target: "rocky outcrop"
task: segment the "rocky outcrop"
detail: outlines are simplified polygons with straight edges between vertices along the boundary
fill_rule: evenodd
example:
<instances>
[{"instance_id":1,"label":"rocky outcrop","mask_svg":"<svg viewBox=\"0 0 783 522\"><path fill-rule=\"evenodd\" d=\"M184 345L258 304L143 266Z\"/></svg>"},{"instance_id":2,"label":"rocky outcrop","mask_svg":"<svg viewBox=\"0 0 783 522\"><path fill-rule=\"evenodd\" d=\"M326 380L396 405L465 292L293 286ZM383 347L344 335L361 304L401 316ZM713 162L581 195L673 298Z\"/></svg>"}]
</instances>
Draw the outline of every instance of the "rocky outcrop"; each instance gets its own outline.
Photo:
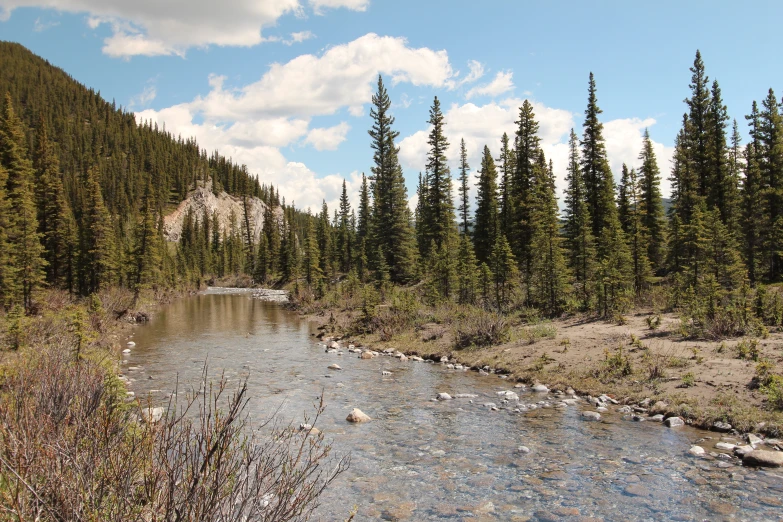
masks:
<instances>
[{"instance_id":1,"label":"rocky outcrop","mask_svg":"<svg viewBox=\"0 0 783 522\"><path fill-rule=\"evenodd\" d=\"M188 197L178 205L176 210L164 217L164 236L169 241L178 242L181 236L183 224L188 211L192 209L194 216L201 222L205 209L210 218L215 212L221 232L230 230L231 217L233 212L237 226L241 226L244 214L242 199L222 192L217 195L213 193L211 180L205 183L200 182L197 188L189 193ZM248 200L249 217L252 224L254 237L260 237L266 206L260 199L251 196Z\"/></svg>"}]
</instances>

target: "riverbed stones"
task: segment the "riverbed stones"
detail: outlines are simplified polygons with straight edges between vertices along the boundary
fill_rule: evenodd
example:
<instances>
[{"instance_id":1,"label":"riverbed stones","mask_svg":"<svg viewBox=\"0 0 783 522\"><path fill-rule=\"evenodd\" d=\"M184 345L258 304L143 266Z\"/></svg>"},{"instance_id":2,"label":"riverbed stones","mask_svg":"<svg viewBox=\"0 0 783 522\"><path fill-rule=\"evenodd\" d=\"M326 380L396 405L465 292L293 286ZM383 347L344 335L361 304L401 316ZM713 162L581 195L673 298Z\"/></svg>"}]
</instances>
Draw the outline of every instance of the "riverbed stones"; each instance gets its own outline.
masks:
<instances>
[{"instance_id":1,"label":"riverbed stones","mask_svg":"<svg viewBox=\"0 0 783 522\"><path fill-rule=\"evenodd\" d=\"M689 449L689 453L696 456L703 456L706 452L704 448L700 446L696 445L694 445Z\"/></svg>"},{"instance_id":2,"label":"riverbed stones","mask_svg":"<svg viewBox=\"0 0 783 522\"><path fill-rule=\"evenodd\" d=\"M471 399L476 398L479 396L477 394L463 393L459 393L454 395L455 400L456 399Z\"/></svg>"},{"instance_id":3,"label":"riverbed stones","mask_svg":"<svg viewBox=\"0 0 783 522\"><path fill-rule=\"evenodd\" d=\"M366 351L360 354L359 358L365 360L374 358L371 352L367 351Z\"/></svg>"},{"instance_id":4,"label":"riverbed stones","mask_svg":"<svg viewBox=\"0 0 783 522\"><path fill-rule=\"evenodd\" d=\"M600 421L601 419L601 414L597 412L589 411L585 411L581 413L581 417L583 420L590 421Z\"/></svg>"},{"instance_id":5,"label":"riverbed stones","mask_svg":"<svg viewBox=\"0 0 783 522\"><path fill-rule=\"evenodd\" d=\"M439 393L437 397L439 401L440 400L443 401L452 399L452 397L450 394L443 392L441 393Z\"/></svg>"},{"instance_id":6,"label":"riverbed stones","mask_svg":"<svg viewBox=\"0 0 783 522\"><path fill-rule=\"evenodd\" d=\"M733 451L736 447L736 445L734 444L729 443L725 442L718 442L715 446L716 449L729 451Z\"/></svg>"},{"instance_id":7,"label":"riverbed stones","mask_svg":"<svg viewBox=\"0 0 783 522\"><path fill-rule=\"evenodd\" d=\"M750 433L747 436L747 440L750 445L756 446L761 444L764 442L761 438L754 434Z\"/></svg>"},{"instance_id":8,"label":"riverbed stones","mask_svg":"<svg viewBox=\"0 0 783 522\"><path fill-rule=\"evenodd\" d=\"M549 391L548 387L542 384L535 384L531 389L532 391L540 393L545 393Z\"/></svg>"},{"instance_id":9,"label":"riverbed stones","mask_svg":"<svg viewBox=\"0 0 783 522\"><path fill-rule=\"evenodd\" d=\"M353 423L360 423L367 422L373 419L356 407L348 415L346 418L347 421Z\"/></svg>"},{"instance_id":10,"label":"riverbed stones","mask_svg":"<svg viewBox=\"0 0 783 522\"><path fill-rule=\"evenodd\" d=\"M743 460L743 465L757 466L762 467L783 467L783 452L778 451L754 450L744 455Z\"/></svg>"},{"instance_id":11,"label":"riverbed stones","mask_svg":"<svg viewBox=\"0 0 783 522\"><path fill-rule=\"evenodd\" d=\"M127 344L127 346L132 348L133 347L137 344L133 341L128 341Z\"/></svg>"},{"instance_id":12,"label":"riverbed stones","mask_svg":"<svg viewBox=\"0 0 783 522\"><path fill-rule=\"evenodd\" d=\"M716 421L712 426L712 429L716 431L725 433L731 431L732 429L732 425L728 423L720 421Z\"/></svg>"},{"instance_id":13,"label":"riverbed stones","mask_svg":"<svg viewBox=\"0 0 783 522\"><path fill-rule=\"evenodd\" d=\"M392 372L384 370L383 372L382 370L382 376L391 376L392 374Z\"/></svg>"},{"instance_id":14,"label":"riverbed stones","mask_svg":"<svg viewBox=\"0 0 783 522\"><path fill-rule=\"evenodd\" d=\"M663 422L664 420L664 416L661 414L656 414L649 418L650 421L657 422Z\"/></svg>"},{"instance_id":15,"label":"riverbed stones","mask_svg":"<svg viewBox=\"0 0 783 522\"><path fill-rule=\"evenodd\" d=\"M680 427L685 425L685 423L682 418L678 417L669 417L664 421L664 425L670 428Z\"/></svg>"},{"instance_id":16,"label":"riverbed stones","mask_svg":"<svg viewBox=\"0 0 783 522\"><path fill-rule=\"evenodd\" d=\"M328 366L328 369L335 370L342 370L342 369L339 365L335 364L332 364Z\"/></svg>"}]
</instances>

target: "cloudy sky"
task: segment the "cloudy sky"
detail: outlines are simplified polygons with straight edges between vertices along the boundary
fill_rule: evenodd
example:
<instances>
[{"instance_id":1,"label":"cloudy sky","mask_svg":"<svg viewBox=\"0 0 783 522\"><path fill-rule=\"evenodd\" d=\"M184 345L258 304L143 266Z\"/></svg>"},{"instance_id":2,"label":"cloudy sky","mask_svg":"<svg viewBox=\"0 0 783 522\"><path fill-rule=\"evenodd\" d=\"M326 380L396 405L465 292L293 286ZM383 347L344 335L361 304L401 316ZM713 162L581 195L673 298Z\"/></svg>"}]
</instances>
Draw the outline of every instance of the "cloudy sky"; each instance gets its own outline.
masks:
<instances>
[{"instance_id":1,"label":"cloudy sky","mask_svg":"<svg viewBox=\"0 0 783 522\"><path fill-rule=\"evenodd\" d=\"M344 178L354 198L362 172L369 172L372 157L369 145L369 102L379 73L389 86L409 196L415 195L415 181L425 162L428 109L437 95L445 112L454 166L461 137L465 139L473 168L485 144L497 157L502 132L513 133L520 104L530 98L540 122L543 147L554 163L562 190L568 133L573 126L581 136L589 71L595 72L610 158L616 177L623 162L636 166L643 130L649 128L665 179L668 175L672 148L688 94L689 70L697 47L702 51L709 76L719 80L729 112L744 127L752 100L763 98L771 86L783 93L783 68L779 67L778 37L783 5L778 1L738 2L734 1L584 2L580 0L547 2L440 0L132 0L0 0L0 39L17 41L136 114L138 119L154 120L174 133L197 138L202 147L234 158L301 208L319 209L322 199L334 207Z\"/></svg>"}]
</instances>

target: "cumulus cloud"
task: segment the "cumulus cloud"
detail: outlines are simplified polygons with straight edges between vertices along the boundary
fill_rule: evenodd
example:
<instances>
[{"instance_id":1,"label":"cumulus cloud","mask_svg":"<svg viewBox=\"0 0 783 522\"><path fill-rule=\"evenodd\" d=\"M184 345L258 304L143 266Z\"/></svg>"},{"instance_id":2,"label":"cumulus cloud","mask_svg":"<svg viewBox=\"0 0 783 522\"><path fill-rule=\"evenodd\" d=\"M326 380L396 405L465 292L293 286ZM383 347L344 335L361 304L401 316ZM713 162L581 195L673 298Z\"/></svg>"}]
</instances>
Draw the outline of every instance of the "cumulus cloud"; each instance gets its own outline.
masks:
<instances>
[{"instance_id":1,"label":"cumulus cloud","mask_svg":"<svg viewBox=\"0 0 783 522\"><path fill-rule=\"evenodd\" d=\"M350 125L346 122L342 122L332 127L324 128L316 128L311 130L308 134L305 143L311 144L317 151L332 150L336 150L341 143L345 141L347 133L350 129Z\"/></svg>"},{"instance_id":2,"label":"cumulus cloud","mask_svg":"<svg viewBox=\"0 0 783 522\"><path fill-rule=\"evenodd\" d=\"M493 80L487 84L475 87L469 90L466 94L466 99L470 99L475 96L482 96L495 97L505 93L513 89L514 85L512 79L513 74L510 70L505 72L498 72Z\"/></svg>"},{"instance_id":3,"label":"cumulus cloud","mask_svg":"<svg viewBox=\"0 0 783 522\"><path fill-rule=\"evenodd\" d=\"M370 1L368 0L308 0L316 15L320 15L324 13L325 9L345 8L356 11L365 11L369 5Z\"/></svg>"},{"instance_id":4,"label":"cumulus cloud","mask_svg":"<svg viewBox=\"0 0 783 522\"><path fill-rule=\"evenodd\" d=\"M209 75L210 92L189 102L158 110L147 110L136 113L137 120L153 122L175 134L195 137L201 146L209 150L217 150L234 161L245 165L265 183L273 183L289 201L294 197L298 206L319 210L322 198L331 205L338 200L343 176L333 173L314 173L305 164L287 161L280 149L292 145L308 145L319 151L334 150L345 141L351 127L346 121L330 126L312 128L313 122L347 108L351 116L363 116L365 104L370 102L379 73L406 83L444 88L454 75L446 53L425 48L411 48L404 39L368 34L354 41L333 47L320 55L302 55L286 63L272 65L257 82L238 88L230 88L224 76ZM358 179L349 182L349 194L356 192L361 178L357 173Z\"/></svg>"},{"instance_id":5,"label":"cumulus cloud","mask_svg":"<svg viewBox=\"0 0 783 522\"><path fill-rule=\"evenodd\" d=\"M284 44L290 46L296 43L300 43L313 38L316 36L310 31L302 31L300 32L290 33L290 38L283 41Z\"/></svg>"},{"instance_id":6,"label":"cumulus cloud","mask_svg":"<svg viewBox=\"0 0 783 522\"><path fill-rule=\"evenodd\" d=\"M212 45L229 46L255 46L266 40L279 40L279 38L265 38L262 34L263 30L274 25L282 17L289 14L301 14L304 8L299 0L223 0L219 5L207 0L137 0L130 2L126 0L0 0L0 20L7 20L14 9L21 7L38 7L73 13L87 13L87 25L93 30L102 24L109 24L113 34L105 40L103 50L108 55L114 57L173 55L184 55L188 48ZM360 11L366 10L370 0L310 0L309 4L316 13L323 13L325 9L344 8Z\"/></svg>"}]
</instances>

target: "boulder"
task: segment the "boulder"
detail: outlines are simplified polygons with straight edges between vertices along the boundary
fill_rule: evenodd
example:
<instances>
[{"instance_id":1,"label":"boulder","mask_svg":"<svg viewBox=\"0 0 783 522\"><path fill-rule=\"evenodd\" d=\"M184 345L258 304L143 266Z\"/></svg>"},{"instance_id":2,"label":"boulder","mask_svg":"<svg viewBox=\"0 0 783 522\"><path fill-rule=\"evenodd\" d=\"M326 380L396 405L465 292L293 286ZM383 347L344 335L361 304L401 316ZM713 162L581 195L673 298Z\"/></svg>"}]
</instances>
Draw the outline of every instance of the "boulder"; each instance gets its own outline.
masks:
<instances>
[{"instance_id":1,"label":"boulder","mask_svg":"<svg viewBox=\"0 0 783 522\"><path fill-rule=\"evenodd\" d=\"M581 413L581 417L583 420L592 421L600 421L601 417L600 413L591 411L585 411Z\"/></svg>"},{"instance_id":2,"label":"boulder","mask_svg":"<svg viewBox=\"0 0 783 522\"><path fill-rule=\"evenodd\" d=\"M763 440L759 437L758 436L751 433L750 432L747 436L748 443L751 445L755 446L763 443Z\"/></svg>"},{"instance_id":3,"label":"boulder","mask_svg":"<svg viewBox=\"0 0 783 522\"><path fill-rule=\"evenodd\" d=\"M545 393L549 391L549 390L545 385L541 384L535 384L531 389L532 391L541 393Z\"/></svg>"},{"instance_id":4,"label":"boulder","mask_svg":"<svg viewBox=\"0 0 783 522\"><path fill-rule=\"evenodd\" d=\"M342 370L342 369L339 365L335 364L332 364L328 366L328 369L335 370Z\"/></svg>"},{"instance_id":5,"label":"boulder","mask_svg":"<svg viewBox=\"0 0 783 522\"><path fill-rule=\"evenodd\" d=\"M447 393L443 392L438 394L437 398L442 401L445 400L451 400L452 398L452 396Z\"/></svg>"},{"instance_id":6,"label":"boulder","mask_svg":"<svg viewBox=\"0 0 783 522\"><path fill-rule=\"evenodd\" d=\"M372 359L373 357L373 356L370 352L366 351L364 352L362 352L359 357L361 359Z\"/></svg>"},{"instance_id":7,"label":"boulder","mask_svg":"<svg viewBox=\"0 0 783 522\"><path fill-rule=\"evenodd\" d=\"M667 427L672 428L676 427L683 426L685 423L682 418L678 417L668 417L664 422L664 423Z\"/></svg>"},{"instance_id":8,"label":"boulder","mask_svg":"<svg viewBox=\"0 0 783 522\"><path fill-rule=\"evenodd\" d=\"M701 456L705 454L705 450L702 446L694 445L689 449L689 453L696 456Z\"/></svg>"},{"instance_id":9,"label":"boulder","mask_svg":"<svg viewBox=\"0 0 783 522\"><path fill-rule=\"evenodd\" d=\"M366 422L372 420L370 417L357 408L354 408L345 419L349 422L355 423L359 423Z\"/></svg>"},{"instance_id":10,"label":"boulder","mask_svg":"<svg viewBox=\"0 0 783 522\"><path fill-rule=\"evenodd\" d=\"M754 450L744 455L743 460L743 465L766 467L783 467L783 452L777 451Z\"/></svg>"},{"instance_id":11,"label":"boulder","mask_svg":"<svg viewBox=\"0 0 783 522\"><path fill-rule=\"evenodd\" d=\"M720 421L716 421L712 426L712 429L719 432L728 432L732 430L732 425L728 423Z\"/></svg>"},{"instance_id":12,"label":"boulder","mask_svg":"<svg viewBox=\"0 0 783 522\"><path fill-rule=\"evenodd\" d=\"M746 445L742 446L736 446L734 449L734 454L739 457L741 458L745 455L751 452L755 449L752 445Z\"/></svg>"}]
</instances>

